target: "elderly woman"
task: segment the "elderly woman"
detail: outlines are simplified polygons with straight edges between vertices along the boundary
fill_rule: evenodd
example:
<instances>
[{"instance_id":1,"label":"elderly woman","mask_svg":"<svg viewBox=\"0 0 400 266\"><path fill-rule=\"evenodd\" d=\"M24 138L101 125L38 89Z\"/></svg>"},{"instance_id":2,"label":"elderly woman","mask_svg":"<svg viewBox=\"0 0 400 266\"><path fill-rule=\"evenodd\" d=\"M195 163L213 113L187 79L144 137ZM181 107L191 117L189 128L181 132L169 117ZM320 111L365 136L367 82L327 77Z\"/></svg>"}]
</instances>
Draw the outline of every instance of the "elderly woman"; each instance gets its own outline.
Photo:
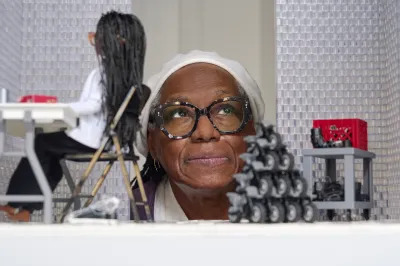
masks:
<instances>
[{"instance_id":1,"label":"elderly woman","mask_svg":"<svg viewBox=\"0 0 400 266\"><path fill-rule=\"evenodd\" d=\"M142 173L145 179L152 180L145 185L155 221L177 221L203 219L222 220L227 219L229 203L226 193L235 189L235 183L231 175L240 171L243 165L238 156L247 149L242 137L255 134L254 123L262 121L264 113L264 105L259 88L242 65L237 62L224 58L215 53L198 51L193 51L187 54L179 55L164 65L161 71L149 80L148 85L153 91L142 113L142 128L138 142L138 150L147 157Z\"/></svg>"}]
</instances>

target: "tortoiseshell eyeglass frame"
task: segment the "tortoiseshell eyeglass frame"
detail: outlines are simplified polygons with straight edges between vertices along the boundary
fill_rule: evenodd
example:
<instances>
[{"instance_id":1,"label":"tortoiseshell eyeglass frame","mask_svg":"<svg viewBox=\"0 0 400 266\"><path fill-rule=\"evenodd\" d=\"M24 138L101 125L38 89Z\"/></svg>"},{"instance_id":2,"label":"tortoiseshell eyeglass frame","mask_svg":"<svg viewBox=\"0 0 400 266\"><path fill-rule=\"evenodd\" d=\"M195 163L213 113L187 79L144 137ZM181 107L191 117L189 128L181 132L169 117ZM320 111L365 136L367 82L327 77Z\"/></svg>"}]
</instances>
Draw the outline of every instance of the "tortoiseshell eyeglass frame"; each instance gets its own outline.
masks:
<instances>
[{"instance_id":1,"label":"tortoiseshell eyeglass frame","mask_svg":"<svg viewBox=\"0 0 400 266\"><path fill-rule=\"evenodd\" d=\"M188 102L184 102L178 101L161 104L156 107L152 115L156 125L168 138L173 139L183 139L191 136L196 129L199 120L201 116L206 115L213 126L219 133L224 134L234 134L240 132L246 125L251 118L251 110L249 101L243 97L239 96L233 96L229 97L226 97L213 101L208 107L201 109L194 105ZM166 108L172 106L187 106L195 109L196 119L192 129L186 134L182 136L177 136L170 134L164 126L163 116L163 112ZM243 107L243 120L240 125L236 130L230 131L223 131L219 129L214 123L211 118L210 111L212 107L216 104L229 101L236 101L242 103Z\"/></svg>"}]
</instances>

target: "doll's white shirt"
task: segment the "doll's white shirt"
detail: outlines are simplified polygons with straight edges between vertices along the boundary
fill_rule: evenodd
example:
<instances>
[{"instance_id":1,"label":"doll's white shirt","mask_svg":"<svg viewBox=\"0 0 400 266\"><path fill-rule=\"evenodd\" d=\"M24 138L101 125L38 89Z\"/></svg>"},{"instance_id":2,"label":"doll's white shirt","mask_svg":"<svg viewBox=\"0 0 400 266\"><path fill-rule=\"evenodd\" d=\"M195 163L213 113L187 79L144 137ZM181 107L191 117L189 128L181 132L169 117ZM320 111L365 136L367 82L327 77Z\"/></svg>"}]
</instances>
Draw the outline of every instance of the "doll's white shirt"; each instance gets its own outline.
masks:
<instances>
[{"instance_id":1,"label":"doll's white shirt","mask_svg":"<svg viewBox=\"0 0 400 266\"><path fill-rule=\"evenodd\" d=\"M105 116L102 110L102 97L103 91L101 83L101 76L99 68L95 68L89 75L84 85L79 101L71 103L69 105L79 117L79 126L71 130L66 131L67 135L77 141L87 146L95 149L99 148L106 124Z\"/></svg>"}]
</instances>

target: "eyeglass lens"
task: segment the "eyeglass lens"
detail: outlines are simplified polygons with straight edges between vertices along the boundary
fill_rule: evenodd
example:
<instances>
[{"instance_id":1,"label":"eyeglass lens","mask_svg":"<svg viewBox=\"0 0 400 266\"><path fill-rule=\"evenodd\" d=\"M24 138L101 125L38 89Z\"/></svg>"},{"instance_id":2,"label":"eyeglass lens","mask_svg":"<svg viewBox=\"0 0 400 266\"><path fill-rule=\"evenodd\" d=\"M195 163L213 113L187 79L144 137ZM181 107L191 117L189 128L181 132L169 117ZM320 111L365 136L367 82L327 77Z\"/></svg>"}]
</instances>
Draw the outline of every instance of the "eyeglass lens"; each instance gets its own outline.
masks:
<instances>
[{"instance_id":1,"label":"eyeglass lens","mask_svg":"<svg viewBox=\"0 0 400 266\"><path fill-rule=\"evenodd\" d=\"M239 129L244 119L244 108L242 103L238 101L225 101L223 102L217 103L212 106L209 111L210 119L217 129L222 132L230 132ZM196 123L196 112L195 108L183 105L172 105L174 106L169 106L163 109L163 113L162 115L164 128L168 131L168 133L174 136L184 136L193 130Z\"/></svg>"}]
</instances>

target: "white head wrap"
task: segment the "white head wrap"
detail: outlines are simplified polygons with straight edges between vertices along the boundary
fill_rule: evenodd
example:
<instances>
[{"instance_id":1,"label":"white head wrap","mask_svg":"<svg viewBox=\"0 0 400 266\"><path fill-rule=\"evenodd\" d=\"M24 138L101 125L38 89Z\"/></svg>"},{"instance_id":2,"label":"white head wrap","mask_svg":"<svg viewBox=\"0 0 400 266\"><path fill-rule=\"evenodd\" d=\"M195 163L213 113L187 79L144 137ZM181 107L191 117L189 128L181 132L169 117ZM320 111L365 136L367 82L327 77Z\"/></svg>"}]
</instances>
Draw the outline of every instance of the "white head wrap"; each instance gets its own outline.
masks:
<instances>
[{"instance_id":1,"label":"white head wrap","mask_svg":"<svg viewBox=\"0 0 400 266\"><path fill-rule=\"evenodd\" d=\"M186 54L179 54L171 60L164 64L160 72L154 75L148 80L147 85L151 90L151 94L147 102L142 111L140 122L142 126L140 133L138 134L136 143L138 151L145 156L147 156L147 131L151 105L155 99L165 81L175 72L185 66L195 63L209 63L220 67L230 73L243 88L249 99L254 122L261 122L264 118L264 104L259 87L243 66L239 63L235 61L221 57L216 52L207 52L196 50L194 50Z\"/></svg>"}]
</instances>

